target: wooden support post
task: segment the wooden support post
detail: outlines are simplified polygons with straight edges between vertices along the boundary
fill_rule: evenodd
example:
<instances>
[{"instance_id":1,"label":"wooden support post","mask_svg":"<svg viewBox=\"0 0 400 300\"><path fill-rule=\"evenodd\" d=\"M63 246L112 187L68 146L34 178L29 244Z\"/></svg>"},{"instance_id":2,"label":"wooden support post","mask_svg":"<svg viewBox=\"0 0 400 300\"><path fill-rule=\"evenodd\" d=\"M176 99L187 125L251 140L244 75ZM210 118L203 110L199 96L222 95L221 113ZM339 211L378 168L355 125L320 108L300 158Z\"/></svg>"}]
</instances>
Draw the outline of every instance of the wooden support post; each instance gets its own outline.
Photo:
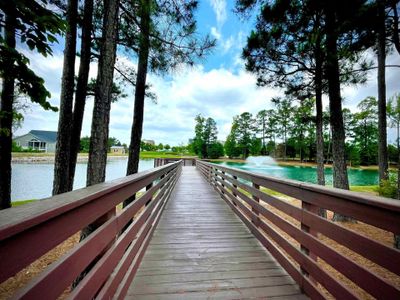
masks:
<instances>
[{"instance_id":1,"label":"wooden support post","mask_svg":"<svg viewBox=\"0 0 400 300\"><path fill-rule=\"evenodd\" d=\"M258 228L260 221L259 214L258 210L253 207L252 206L252 211L258 216L253 220L252 221ZM254 183L252 183L252 185L255 189L259 190L260 188L260 186L258 184ZM252 199L256 201L258 203L260 202L258 197L253 195L252 194Z\"/></svg>"},{"instance_id":2,"label":"wooden support post","mask_svg":"<svg viewBox=\"0 0 400 300\"><path fill-rule=\"evenodd\" d=\"M237 176L233 175L233 179L237 180ZM237 185L233 184L233 187L237 189L238 188ZM238 205L234 202L232 202L234 206L236 206ZM233 195L236 197L237 197L237 193L236 195L233 191Z\"/></svg>"},{"instance_id":3,"label":"wooden support post","mask_svg":"<svg viewBox=\"0 0 400 300\"><path fill-rule=\"evenodd\" d=\"M316 215L320 214L319 213L319 207L302 201L302 209L306 211L308 211ZM315 261L317 261L317 255L311 251L303 245L301 245L301 251ZM301 222L301 228L303 231L308 233L316 237L318 236L318 232ZM300 268L303 274L308 277L309 275L307 271L302 268L302 266L300 266ZM316 280L311 277L310 279L314 282Z\"/></svg>"},{"instance_id":4,"label":"wooden support post","mask_svg":"<svg viewBox=\"0 0 400 300\"><path fill-rule=\"evenodd\" d=\"M146 186L146 191L150 190L152 188L153 184L153 182L150 183L150 184ZM148 206L151 201L152 201L153 197L152 197L147 201L145 206Z\"/></svg>"},{"instance_id":5,"label":"wooden support post","mask_svg":"<svg viewBox=\"0 0 400 300\"><path fill-rule=\"evenodd\" d=\"M221 184L223 189L225 188L225 186L223 183ZM222 181L224 181L226 180L222 177L221 176ZM224 190L220 191L223 193L221 194L225 194ZM225 175L225 171L222 171L222 174Z\"/></svg>"}]
</instances>

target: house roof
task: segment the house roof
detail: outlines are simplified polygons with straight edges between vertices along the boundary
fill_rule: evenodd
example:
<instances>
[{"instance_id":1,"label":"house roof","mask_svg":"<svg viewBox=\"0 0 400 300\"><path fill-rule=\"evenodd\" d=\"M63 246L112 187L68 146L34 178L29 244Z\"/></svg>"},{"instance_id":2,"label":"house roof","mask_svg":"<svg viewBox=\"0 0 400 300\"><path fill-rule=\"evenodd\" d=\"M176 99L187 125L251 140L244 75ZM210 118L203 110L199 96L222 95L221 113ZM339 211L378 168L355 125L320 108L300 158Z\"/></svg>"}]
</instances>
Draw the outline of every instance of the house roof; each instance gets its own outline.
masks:
<instances>
[{"instance_id":1,"label":"house roof","mask_svg":"<svg viewBox=\"0 0 400 300\"><path fill-rule=\"evenodd\" d=\"M34 130L31 130L29 133L33 135L41 141L46 142L52 143L56 143L57 137L57 132L53 131Z\"/></svg>"}]
</instances>

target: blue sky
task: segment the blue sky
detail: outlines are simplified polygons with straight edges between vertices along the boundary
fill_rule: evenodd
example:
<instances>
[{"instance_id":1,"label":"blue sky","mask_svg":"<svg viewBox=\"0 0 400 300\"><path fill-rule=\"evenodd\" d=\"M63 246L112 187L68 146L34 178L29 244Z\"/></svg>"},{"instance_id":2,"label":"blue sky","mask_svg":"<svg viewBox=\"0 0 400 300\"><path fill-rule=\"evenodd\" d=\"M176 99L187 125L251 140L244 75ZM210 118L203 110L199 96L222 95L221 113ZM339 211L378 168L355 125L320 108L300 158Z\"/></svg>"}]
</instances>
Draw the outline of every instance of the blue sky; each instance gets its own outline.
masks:
<instances>
[{"instance_id":1,"label":"blue sky","mask_svg":"<svg viewBox=\"0 0 400 300\"><path fill-rule=\"evenodd\" d=\"M248 111L255 115L259 110L272 107L270 99L275 96L281 95L282 91L275 88L256 88L255 77L244 70L244 63L241 59L241 51L246 42L246 38L254 24L252 20L248 21L240 20L233 12L234 1L218 0L201 0L197 13L199 34L208 34L217 39L217 45L212 54L191 68L183 66L169 76L161 77L149 73L148 80L158 98L157 104L147 100L145 110L143 138L173 145L186 144L194 134L194 119L197 114L216 119L220 140L224 140L229 132L232 119L235 115ZM63 42L54 47L54 56L46 58L24 51L31 60L31 67L44 78L52 96L50 102L59 107L60 87L63 58L61 49ZM110 135L117 138L124 143L129 143L133 111L134 92L132 88L126 88L127 97L112 105L110 124ZM58 114L44 111L33 103L25 113L25 120L22 127L16 131L15 135L21 135L33 129L40 130L57 130ZM376 72L371 71L366 84L362 86L343 87L344 106L354 111L358 102L368 96L376 96ZM400 90L400 69L387 69L387 92L388 98ZM87 104L82 132L82 136L90 135L90 125L94 99L89 99ZM135 62L119 53L118 62L135 66ZM400 59L396 53L388 57L388 64L400 63ZM97 66L92 64L90 76L96 78ZM388 138L392 140L394 136L391 131ZM79 59L76 65L77 71Z\"/></svg>"}]
</instances>

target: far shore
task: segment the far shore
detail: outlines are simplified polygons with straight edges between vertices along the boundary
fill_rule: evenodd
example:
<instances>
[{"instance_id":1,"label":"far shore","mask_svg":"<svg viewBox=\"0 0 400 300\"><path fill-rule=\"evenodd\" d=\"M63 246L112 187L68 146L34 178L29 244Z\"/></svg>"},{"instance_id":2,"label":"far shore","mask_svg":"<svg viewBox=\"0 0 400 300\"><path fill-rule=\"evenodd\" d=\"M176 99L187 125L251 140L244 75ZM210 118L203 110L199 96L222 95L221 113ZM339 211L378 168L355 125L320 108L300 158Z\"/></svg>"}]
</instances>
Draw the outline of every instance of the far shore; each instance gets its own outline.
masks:
<instances>
[{"instance_id":1,"label":"far shore","mask_svg":"<svg viewBox=\"0 0 400 300\"><path fill-rule=\"evenodd\" d=\"M19 152L13 152L12 155L12 163L53 163L55 159L54 153L41 153ZM149 151L147 152L140 152L140 159L170 158L198 158L195 156L189 155L164 152ZM299 160L291 159L284 160L282 159L275 159L279 166L295 166L312 167L316 167L317 164L314 162L300 162ZM232 159L225 157L221 158L215 159L209 159L209 161L222 162L244 163L247 161L243 159ZM127 154L118 154L108 153L107 160L125 159L129 158ZM349 168L357 169L370 170L378 170L378 165L362 166L354 166L348 165ZM88 162L88 153L78 153L78 162ZM327 163L324 167L332 168L332 163ZM392 170L398 170L394 167L391 167Z\"/></svg>"},{"instance_id":2,"label":"far shore","mask_svg":"<svg viewBox=\"0 0 400 300\"><path fill-rule=\"evenodd\" d=\"M315 167L318 165L314 162L300 162L299 160L289 159L285 160L281 159L275 159L277 165L282 166L296 166L311 167ZM247 161L243 159L218 158L220 159L210 159L211 162L215 161L216 162L223 162L244 163ZM378 166L376 165L364 166L352 166L348 165L349 168L357 169L370 170L378 170ZM331 163L327 163L323 165L328 168L332 168L332 164ZM395 170L395 168L392 169Z\"/></svg>"}]
</instances>

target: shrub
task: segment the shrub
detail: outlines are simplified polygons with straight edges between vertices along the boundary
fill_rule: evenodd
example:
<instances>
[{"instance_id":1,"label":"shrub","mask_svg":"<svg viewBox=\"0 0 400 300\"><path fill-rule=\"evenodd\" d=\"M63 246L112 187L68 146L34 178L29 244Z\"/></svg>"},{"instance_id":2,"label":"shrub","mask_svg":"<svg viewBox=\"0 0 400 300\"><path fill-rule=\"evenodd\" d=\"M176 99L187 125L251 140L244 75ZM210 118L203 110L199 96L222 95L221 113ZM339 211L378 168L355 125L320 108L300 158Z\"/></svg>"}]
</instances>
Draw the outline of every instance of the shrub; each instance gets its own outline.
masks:
<instances>
[{"instance_id":1,"label":"shrub","mask_svg":"<svg viewBox=\"0 0 400 300\"><path fill-rule=\"evenodd\" d=\"M397 194L397 174L392 173L390 174L389 175L389 179L387 180L382 180L380 186L378 186L377 190L380 196L381 196L389 198L396 198Z\"/></svg>"}]
</instances>

